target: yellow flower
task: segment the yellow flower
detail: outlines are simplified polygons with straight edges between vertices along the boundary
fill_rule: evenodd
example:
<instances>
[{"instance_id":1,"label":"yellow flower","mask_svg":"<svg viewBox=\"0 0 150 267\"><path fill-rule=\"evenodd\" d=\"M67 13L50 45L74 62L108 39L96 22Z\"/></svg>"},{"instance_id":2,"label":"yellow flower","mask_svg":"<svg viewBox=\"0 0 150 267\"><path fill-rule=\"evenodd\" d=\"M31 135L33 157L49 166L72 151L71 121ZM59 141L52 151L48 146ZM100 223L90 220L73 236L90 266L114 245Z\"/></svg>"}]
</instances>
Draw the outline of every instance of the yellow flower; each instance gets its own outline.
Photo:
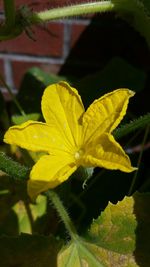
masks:
<instances>
[{"instance_id":1,"label":"yellow flower","mask_svg":"<svg viewBox=\"0 0 150 267\"><path fill-rule=\"evenodd\" d=\"M70 87L68 83L64 82L51 85L46 88L43 95L41 105L44 118L46 122L27 121L19 126L14 126L9 128L4 137L4 141L9 144L14 144L26 149L37 152L42 151L48 153L41 157L33 167L30 173L30 178L28 182L28 193L33 198L42 192L55 187L68 179L71 174L80 166L91 167L102 167L113 170L117 169L126 172L131 172L136 169L131 166L130 158L125 153L121 146L115 140L111 133L118 125L125 114L129 100L134 94L131 90L125 89L119 89L109 93L94 101L85 112L81 98L76 89Z\"/></svg>"}]
</instances>

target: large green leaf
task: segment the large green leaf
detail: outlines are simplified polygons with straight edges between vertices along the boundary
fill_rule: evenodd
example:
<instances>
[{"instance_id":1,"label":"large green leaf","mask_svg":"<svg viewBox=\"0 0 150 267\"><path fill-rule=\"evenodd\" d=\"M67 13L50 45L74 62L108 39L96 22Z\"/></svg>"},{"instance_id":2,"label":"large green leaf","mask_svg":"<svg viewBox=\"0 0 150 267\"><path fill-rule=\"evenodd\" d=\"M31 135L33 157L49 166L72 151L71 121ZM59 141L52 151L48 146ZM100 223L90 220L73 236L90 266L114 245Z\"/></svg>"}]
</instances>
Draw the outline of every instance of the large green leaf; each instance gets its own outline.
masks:
<instances>
[{"instance_id":1,"label":"large green leaf","mask_svg":"<svg viewBox=\"0 0 150 267\"><path fill-rule=\"evenodd\" d=\"M123 201L117 202L119 203L115 205L110 203L108 205L104 211L92 224L89 233L92 240L91 241L98 245L102 247L119 253L123 253L124 254L129 253L134 250L135 246L135 232L134 230L136 229L137 225L136 219L133 213L134 203L134 202L133 198L126 197Z\"/></svg>"},{"instance_id":2,"label":"large green leaf","mask_svg":"<svg viewBox=\"0 0 150 267\"><path fill-rule=\"evenodd\" d=\"M141 194L137 193L132 197L126 197L115 205L110 203L108 205L104 211L98 219L94 220L89 231L88 230L87 239L96 246L98 247L97 252L101 257L104 266L110 266L127 267L135 267L139 266L148 267L150 266L150 256L149 252L150 242L150 229L149 225L150 221L150 215L149 211L150 201L150 194Z\"/></svg>"},{"instance_id":3,"label":"large green leaf","mask_svg":"<svg viewBox=\"0 0 150 267\"><path fill-rule=\"evenodd\" d=\"M84 101L87 106L95 99L98 98L109 91L111 91L118 88L128 88L137 92L143 89L145 84L146 76L144 72L143 71L136 68L131 65L126 61L118 57L115 57L108 63L102 71L99 71L94 74L85 77L77 83L77 87L82 96Z\"/></svg>"},{"instance_id":4,"label":"large green leaf","mask_svg":"<svg viewBox=\"0 0 150 267\"><path fill-rule=\"evenodd\" d=\"M149 13L150 16L150 1L148 0L141 0L139 1L143 2L144 6L148 9Z\"/></svg>"},{"instance_id":5,"label":"large green leaf","mask_svg":"<svg viewBox=\"0 0 150 267\"><path fill-rule=\"evenodd\" d=\"M13 236L19 234L19 228L17 215L15 213L12 209L10 210L9 208L8 213L3 219L4 220L0 220L0 236L2 235L6 235Z\"/></svg>"},{"instance_id":6,"label":"large green leaf","mask_svg":"<svg viewBox=\"0 0 150 267\"><path fill-rule=\"evenodd\" d=\"M61 245L61 243L54 238L52 237L47 237L35 235L32 236L27 234L21 234L20 236L16 237L0 237L0 266L5 267L18 267L56 267L57 265L56 260L58 251Z\"/></svg>"},{"instance_id":7,"label":"large green leaf","mask_svg":"<svg viewBox=\"0 0 150 267\"><path fill-rule=\"evenodd\" d=\"M12 209L13 205L19 200L19 196L15 193L16 190L15 183L13 183L11 178L0 171L0 214L0 235L5 234L9 235L13 235L18 234L18 220L17 216L13 210Z\"/></svg>"},{"instance_id":8,"label":"large green leaf","mask_svg":"<svg viewBox=\"0 0 150 267\"><path fill-rule=\"evenodd\" d=\"M111 1L114 5L114 9L131 25L145 38L149 46L150 46L150 34L149 30L150 24L150 19L149 21L150 16L148 15L150 15L149 11L150 5L148 2L148 0L111 0Z\"/></svg>"},{"instance_id":9,"label":"large green leaf","mask_svg":"<svg viewBox=\"0 0 150 267\"><path fill-rule=\"evenodd\" d=\"M93 245L82 240L83 239L79 239L75 241L73 241L66 247L62 249L58 256L58 267L104 267L104 265L102 264L100 259L96 251L93 251Z\"/></svg>"},{"instance_id":10,"label":"large green leaf","mask_svg":"<svg viewBox=\"0 0 150 267\"><path fill-rule=\"evenodd\" d=\"M19 199L18 195L16 194L17 188L17 186L14 182L12 185L12 179L8 176L4 175L0 170L0 212L0 224L2 224L5 219L8 215L10 211L13 206ZM15 186L15 191L14 189Z\"/></svg>"},{"instance_id":11,"label":"large green leaf","mask_svg":"<svg viewBox=\"0 0 150 267\"><path fill-rule=\"evenodd\" d=\"M49 85L57 82L61 80L65 80L65 78L63 77L51 74L47 74L40 69L35 67L32 68L28 70L23 78L17 97L19 102L27 114L28 113L40 113L41 111L41 98L45 87Z\"/></svg>"}]
</instances>

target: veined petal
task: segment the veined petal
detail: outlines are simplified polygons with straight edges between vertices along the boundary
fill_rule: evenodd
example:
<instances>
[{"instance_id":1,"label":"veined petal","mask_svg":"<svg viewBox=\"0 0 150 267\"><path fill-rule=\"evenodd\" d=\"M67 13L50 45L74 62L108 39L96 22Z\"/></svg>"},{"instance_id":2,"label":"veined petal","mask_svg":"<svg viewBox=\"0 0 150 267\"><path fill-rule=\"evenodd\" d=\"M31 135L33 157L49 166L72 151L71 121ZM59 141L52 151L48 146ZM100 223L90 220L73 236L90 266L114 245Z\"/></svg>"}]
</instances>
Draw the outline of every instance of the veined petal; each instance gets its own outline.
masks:
<instances>
[{"instance_id":1,"label":"veined petal","mask_svg":"<svg viewBox=\"0 0 150 267\"><path fill-rule=\"evenodd\" d=\"M5 134L4 138L4 142L5 142L9 144L14 144L26 149L33 151L43 151L48 152L55 153L55 150L59 150L68 151L67 145L66 145L59 132L57 132L57 129L49 127L47 124L40 122L31 121L27 121L19 126L14 126L10 127L8 131Z\"/></svg>"},{"instance_id":2,"label":"veined petal","mask_svg":"<svg viewBox=\"0 0 150 267\"><path fill-rule=\"evenodd\" d=\"M116 142L114 138L111 134L106 134L106 133L101 136L97 142L91 145L90 144L88 149L88 146L85 154L82 158L80 163L84 166L102 167L107 169L116 170L120 170L124 172L131 172L137 169L133 167L132 168L131 163L129 157L127 156L121 146Z\"/></svg>"},{"instance_id":3,"label":"veined petal","mask_svg":"<svg viewBox=\"0 0 150 267\"><path fill-rule=\"evenodd\" d=\"M68 142L72 145L78 145L79 142L80 144L80 135L81 137L79 123L80 125L80 119L84 111L84 107L83 106L82 101L76 89L70 87L68 83L64 82L59 82L61 83L54 84L47 87L44 92L42 100L42 109L43 115L47 123L48 124L58 129L59 132L61 132L63 138L67 139Z\"/></svg>"},{"instance_id":4,"label":"veined petal","mask_svg":"<svg viewBox=\"0 0 150 267\"><path fill-rule=\"evenodd\" d=\"M94 101L89 107L83 116L84 139L83 142L84 144L88 142L88 144L92 140L94 141L99 136L105 132L111 133L118 125L124 116L125 115L129 100L129 98L133 96L134 92L130 90L126 89L118 89L111 92Z\"/></svg>"},{"instance_id":5,"label":"veined petal","mask_svg":"<svg viewBox=\"0 0 150 267\"><path fill-rule=\"evenodd\" d=\"M77 166L76 166L73 158L68 155L64 153L61 155L54 155L56 156L50 155L46 155L40 158L40 159L33 167L30 174L30 178L28 182L28 192L31 198L34 199L38 194L51 188L53 188L62 183L69 178L72 173L77 169Z\"/></svg>"}]
</instances>

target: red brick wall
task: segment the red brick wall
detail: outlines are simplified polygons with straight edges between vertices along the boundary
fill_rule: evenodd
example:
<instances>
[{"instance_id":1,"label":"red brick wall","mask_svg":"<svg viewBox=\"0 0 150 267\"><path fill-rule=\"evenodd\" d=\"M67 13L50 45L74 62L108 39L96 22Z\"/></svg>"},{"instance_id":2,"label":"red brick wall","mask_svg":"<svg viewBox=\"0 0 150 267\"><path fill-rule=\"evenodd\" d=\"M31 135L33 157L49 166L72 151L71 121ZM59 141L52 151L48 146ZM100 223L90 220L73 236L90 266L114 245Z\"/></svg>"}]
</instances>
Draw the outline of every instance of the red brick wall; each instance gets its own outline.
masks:
<instances>
[{"instance_id":1,"label":"red brick wall","mask_svg":"<svg viewBox=\"0 0 150 267\"><path fill-rule=\"evenodd\" d=\"M22 78L24 74L29 67L36 66L40 67L47 72L58 73L61 67L64 63L72 47L74 46L81 34L86 28L90 21L89 17L80 18L76 18L54 21L51 22L45 26L32 27L34 41L28 37L25 33L15 39L7 41L0 42L0 70L4 75L7 82L15 92L17 92ZM68 5L81 2L88 2L84 0L25 0L16 0L16 6L27 4L34 10L43 10L49 8L59 7L64 5ZM3 8L2 1L0 1L0 9L2 12ZM2 91L5 92L5 88L1 88Z\"/></svg>"}]
</instances>

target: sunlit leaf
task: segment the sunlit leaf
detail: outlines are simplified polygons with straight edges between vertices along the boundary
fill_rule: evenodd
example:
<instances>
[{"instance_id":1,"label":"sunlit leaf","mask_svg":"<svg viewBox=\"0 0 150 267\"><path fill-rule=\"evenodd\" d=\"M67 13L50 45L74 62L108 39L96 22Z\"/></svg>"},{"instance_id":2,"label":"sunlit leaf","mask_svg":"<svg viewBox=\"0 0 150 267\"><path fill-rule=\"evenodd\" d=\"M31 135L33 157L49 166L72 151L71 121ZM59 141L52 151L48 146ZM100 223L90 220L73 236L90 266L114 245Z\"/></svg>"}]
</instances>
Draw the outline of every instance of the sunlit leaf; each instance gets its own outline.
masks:
<instances>
[{"instance_id":1,"label":"sunlit leaf","mask_svg":"<svg viewBox=\"0 0 150 267\"><path fill-rule=\"evenodd\" d=\"M19 229L19 233L32 233L31 225L29 217L24 202L21 201L17 203L13 208L18 218ZM39 196L37 199L36 204L28 204L31 211L32 215L34 221L38 218L42 216L46 211L46 197L44 196Z\"/></svg>"},{"instance_id":2,"label":"sunlit leaf","mask_svg":"<svg viewBox=\"0 0 150 267\"><path fill-rule=\"evenodd\" d=\"M123 254L129 253L134 250L135 246L135 230L137 226L136 218L134 214L133 215L134 203L134 199L132 198L126 197L123 201L117 202L119 203L115 205L110 203L108 205L102 214L95 220L93 222L90 229L89 234L92 239L93 242L98 245L104 248L120 253L125 253Z\"/></svg>"},{"instance_id":3,"label":"sunlit leaf","mask_svg":"<svg viewBox=\"0 0 150 267\"><path fill-rule=\"evenodd\" d=\"M51 73L49 73L49 74L45 72L41 69L36 67L32 67L34 68L29 69L28 73L29 71L38 81L43 83L43 84L47 86L47 85L58 82L61 80L65 80L65 77L56 75Z\"/></svg>"},{"instance_id":4,"label":"sunlit leaf","mask_svg":"<svg viewBox=\"0 0 150 267\"><path fill-rule=\"evenodd\" d=\"M66 247L62 249L58 256L58 267L104 267L103 263L102 265L100 258L96 256L98 255L97 254L95 250L93 254L93 251L92 244L90 244L80 239L76 240L78 241L73 241Z\"/></svg>"},{"instance_id":5,"label":"sunlit leaf","mask_svg":"<svg viewBox=\"0 0 150 267\"><path fill-rule=\"evenodd\" d=\"M111 266L120 267L133 267L142 266L146 267L150 266L150 256L149 252L150 242L150 229L149 225L150 219L149 207L150 203L150 194L141 194L137 193L132 197L126 197L115 205L110 203L108 205L104 211L98 219L94 220L88 233L86 237L95 246L95 250L97 254L101 257L103 265L107 267Z\"/></svg>"},{"instance_id":6,"label":"sunlit leaf","mask_svg":"<svg viewBox=\"0 0 150 267\"><path fill-rule=\"evenodd\" d=\"M21 115L16 115L12 116L12 122L17 125L18 125L27 121L30 120L38 121L40 117L40 114L38 113L32 113L30 114L26 114L25 116Z\"/></svg>"}]
</instances>

